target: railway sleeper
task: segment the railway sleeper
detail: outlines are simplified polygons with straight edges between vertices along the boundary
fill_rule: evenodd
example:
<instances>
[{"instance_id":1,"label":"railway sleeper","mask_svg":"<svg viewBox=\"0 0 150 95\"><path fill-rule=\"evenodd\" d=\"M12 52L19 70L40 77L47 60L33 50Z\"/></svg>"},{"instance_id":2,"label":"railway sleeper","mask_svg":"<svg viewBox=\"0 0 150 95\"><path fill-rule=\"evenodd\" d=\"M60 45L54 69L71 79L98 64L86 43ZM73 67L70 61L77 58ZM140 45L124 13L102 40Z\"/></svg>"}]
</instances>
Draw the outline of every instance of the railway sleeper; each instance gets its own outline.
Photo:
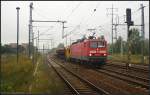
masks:
<instances>
[{"instance_id":1,"label":"railway sleeper","mask_svg":"<svg viewBox=\"0 0 150 95\"><path fill-rule=\"evenodd\" d=\"M59 65L67 71L71 73L73 75L80 79L80 80L84 82L92 88L98 92L99 92L100 95L110 95L110 94L102 89L97 87L93 84L87 80L86 80L82 78L78 75L67 69L63 66L59 64L52 59L52 61ZM73 88L79 93L74 87ZM72 86L70 83L69 84ZM50 60L49 59L49 61L50 61ZM56 71L57 71L57 70L56 69ZM59 72L58 71L58 73L59 73ZM64 79L65 81L65 78ZM95 91L95 93L96 93L96 92Z\"/></svg>"},{"instance_id":2,"label":"railway sleeper","mask_svg":"<svg viewBox=\"0 0 150 95\"><path fill-rule=\"evenodd\" d=\"M117 78L121 80L126 81L133 84L138 85L147 89L149 89L149 87L148 83L143 82L136 80L134 80L130 78L125 76L121 76L116 74L113 74L107 71L102 70L98 70L96 71L101 72L110 76Z\"/></svg>"}]
</instances>

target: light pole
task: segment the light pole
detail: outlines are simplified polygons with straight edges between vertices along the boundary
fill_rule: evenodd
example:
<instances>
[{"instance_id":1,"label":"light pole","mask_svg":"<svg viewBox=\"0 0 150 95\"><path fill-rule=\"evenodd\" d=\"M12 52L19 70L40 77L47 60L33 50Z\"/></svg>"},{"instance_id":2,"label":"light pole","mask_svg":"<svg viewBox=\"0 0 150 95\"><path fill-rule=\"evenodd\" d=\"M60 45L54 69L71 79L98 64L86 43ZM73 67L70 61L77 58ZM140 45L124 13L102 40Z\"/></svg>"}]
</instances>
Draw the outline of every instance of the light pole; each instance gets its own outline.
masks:
<instances>
[{"instance_id":1,"label":"light pole","mask_svg":"<svg viewBox=\"0 0 150 95\"><path fill-rule=\"evenodd\" d=\"M18 59L19 55L18 57L18 52L19 46L18 48L19 38L19 9L21 8L17 7L16 6L17 12L17 65L18 63Z\"/></svg>"},{"instance_id":2,"label":"light pole","mask_svg":"<svg viewBox=\"0 0 150 95\"><path fill-rule=\"evenodd\" d=\"M30 13L29 20L29 58L31 58L31 52L32 52L31 48L32 50L31 45L33 46L33 42L32 41L34 40L30 40L33 38L31 36L33 31L32 30L32 13L33 7L33 3L30 3L30 7L29 5L30 9ZM31 42L32 42L32 43L31 44Z\"/></svg>"}]
</instances>

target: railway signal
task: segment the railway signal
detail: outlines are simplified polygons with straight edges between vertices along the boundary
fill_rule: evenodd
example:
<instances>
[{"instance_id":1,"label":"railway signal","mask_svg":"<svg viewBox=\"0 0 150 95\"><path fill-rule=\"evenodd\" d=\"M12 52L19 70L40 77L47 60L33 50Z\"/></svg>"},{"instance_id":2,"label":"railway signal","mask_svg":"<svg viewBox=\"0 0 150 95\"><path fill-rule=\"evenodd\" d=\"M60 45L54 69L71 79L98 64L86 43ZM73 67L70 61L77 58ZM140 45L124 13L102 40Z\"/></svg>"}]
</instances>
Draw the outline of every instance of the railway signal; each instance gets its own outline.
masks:
<instances>
[{"instance_id":1,"label":"railway signal","mask_svg":"<svg viewBox=\"0 0 150 95\"><path fill-rule=\"evenodd\" d=\"M126 21L127 25L131 26L132 24L133 26L133 21L131 21L131 10L132 9L128 8L126 10L126 17L127 23Z\"/></svg>"},{"instance_id":2,"label":"railway signal","mask_svg":"<svg viewBox=\"0 0 150 95\"><path fill-rule=\"evenodd\" d=\"M131 52L131 47L130 38L132 31L129 31L130 26L133 26L134 24L132 20L131 19L131 10L132 9L128 8L126 10L126 22L124 23L127 23L127 36L128 34L127 39L127 49L128 53L127 51L127 57L128 61L126 65L126 70L130 69L129 68L130 61L131 59L130 60Z\"/></svg>"}]
</instances>

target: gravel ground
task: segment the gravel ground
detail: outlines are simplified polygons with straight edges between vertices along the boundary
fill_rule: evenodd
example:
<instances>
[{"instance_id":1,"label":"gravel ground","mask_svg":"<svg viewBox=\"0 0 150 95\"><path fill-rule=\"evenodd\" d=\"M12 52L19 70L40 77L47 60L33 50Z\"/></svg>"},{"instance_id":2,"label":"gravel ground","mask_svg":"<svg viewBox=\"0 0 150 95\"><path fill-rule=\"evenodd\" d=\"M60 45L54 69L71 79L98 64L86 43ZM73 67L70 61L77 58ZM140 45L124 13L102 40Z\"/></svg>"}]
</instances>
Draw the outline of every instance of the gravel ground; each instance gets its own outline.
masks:
<instances>
[{"instance_id":1,"label":"gravel ground","mask_svg":"<svg viewBox=\"0 0 150 95\"><path fill-rule=\"evenodd\" d=\"M98 86L103 88L107 91L108 91L114 95L148 95L148 91L147 90L136 86L137 85L132 85L125 82L121 80L108 76L102 73L99 73L95 71L92 69L87 68L79 66L78 66L75 64L67 64L66 62L62 64L64 65L64 66L73 71L79 74L90 81ZM62 60L60 60L58 61L62 63Z\"/></svg>"},{"instance_id":2,"label":"gravel ground","mask_svg":"<svg viewBox=\"0 0 150 95\"><path fill-rule=\"evenodd\" d=\"M127 73L125 69L120 68L116 67L104 66L102 68L110 69L111 67L111 70L120 71L118 72L126 73L132 75L133 75L144 78L149 78L148 74L140 72L136 72L132 70L129 70Z\"/></svg>"}]
</instances>

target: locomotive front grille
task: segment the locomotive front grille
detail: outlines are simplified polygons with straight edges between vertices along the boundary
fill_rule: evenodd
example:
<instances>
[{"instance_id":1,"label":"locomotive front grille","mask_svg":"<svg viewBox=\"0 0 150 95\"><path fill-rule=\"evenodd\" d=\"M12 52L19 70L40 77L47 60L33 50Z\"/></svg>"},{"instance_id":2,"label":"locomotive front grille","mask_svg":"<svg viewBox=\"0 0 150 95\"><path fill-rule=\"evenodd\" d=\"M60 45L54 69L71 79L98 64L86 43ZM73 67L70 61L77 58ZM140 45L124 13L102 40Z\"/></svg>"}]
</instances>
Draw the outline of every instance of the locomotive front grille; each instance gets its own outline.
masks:
<instances>
[{"instance_id":1,"label":"locomotive front grille","mask_svg":"<svg viewBox=\"0 0 150 95\"><path fill-rule=\"evenodd\" d=\"M88 59L90 61L104 61L108 58L105 56L89 56Z\"/></svg>"}]
</instances>

